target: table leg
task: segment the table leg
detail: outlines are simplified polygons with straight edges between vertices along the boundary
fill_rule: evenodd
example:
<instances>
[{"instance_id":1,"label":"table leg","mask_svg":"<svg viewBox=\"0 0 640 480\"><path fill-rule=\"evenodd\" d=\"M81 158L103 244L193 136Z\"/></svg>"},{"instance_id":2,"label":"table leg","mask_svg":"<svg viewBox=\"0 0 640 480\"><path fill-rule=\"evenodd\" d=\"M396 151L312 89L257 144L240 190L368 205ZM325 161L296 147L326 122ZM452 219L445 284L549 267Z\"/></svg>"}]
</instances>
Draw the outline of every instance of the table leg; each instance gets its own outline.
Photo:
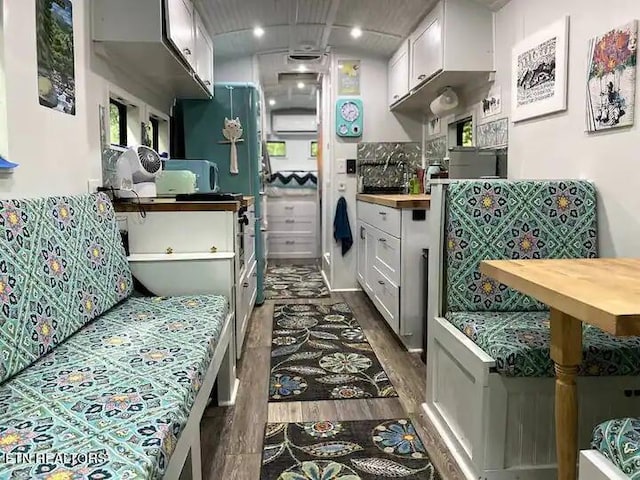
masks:
<instances>
[{"instance_id":1,"label":"table leg","mask_svg":"<svg viewBox=\"0 0 640 480\"><path fill-rule=\"evenodd\" d=\"M582 360L582 325L581 321L552 308L550 321L551 331L551 357L555 364L556 381L555 396L556 447L558 466L558 480L576 480L577 476L578 436L578 404L576 380L579 366Z\"/></svg>"}]
</instances>

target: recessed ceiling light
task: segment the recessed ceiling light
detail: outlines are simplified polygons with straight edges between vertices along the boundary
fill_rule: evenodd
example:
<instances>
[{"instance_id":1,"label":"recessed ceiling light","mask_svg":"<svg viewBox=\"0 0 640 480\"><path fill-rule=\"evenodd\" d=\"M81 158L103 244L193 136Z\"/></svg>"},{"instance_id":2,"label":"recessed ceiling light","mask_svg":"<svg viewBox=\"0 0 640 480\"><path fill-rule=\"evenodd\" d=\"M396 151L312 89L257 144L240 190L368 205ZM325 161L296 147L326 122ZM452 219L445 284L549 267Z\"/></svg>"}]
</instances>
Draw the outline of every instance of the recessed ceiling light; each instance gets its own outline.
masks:
<instances>
[{"instance_id":1,"label":"recessed ceiling light","mask_svg":"<svg viewBox=\"0 0 640 480\"><path fill-rule=\"evenodd\" d=\"M356 39L361 37L363 32L362 32L361 28L357 27L354 27L351 31L351 36Z\"/></svg>"},{"instance_id":2,"label":"recessed ceiling light","mask_svg":"<svg viewBox=\"0 0 640 480\"><path fill-rule=\"evenodd\" d=\"M297 87L300 89L304 89L305 85L304 82L298 82Z\"/></svg>"},{"instance_id":3,"label":"recessed ceiling light","mask_svg":"<svg viewBox=\"0 0 640 480\"><path fill-rule=\"evenodd\" d=\"M269 101L269 105L272 106L274 106L276 104L276 100L274 99L270 99Z\"/></svg>"},{"instance_id":4,"label":"recessed ceiling light","mask_svg":"<svg viewBox=\"0 0 640 480\"><path fill-rule=\"evenodd\" d=\"M262 37L263 36L265 32L264 29L259 26L256 26L253 31L254 36L258 38Z\"/></svg>"},{"instance_id":5,"label":"recessed ceiling light","mask_svg":"<svg viewBox=\"0 0 640 480\"><path fill-rule=\"evenodd\" d=\"M297 71L303 73L307 71L308 70L306 66L304 65L299 65L297 69Z\"/></svg>"}]
</instances>

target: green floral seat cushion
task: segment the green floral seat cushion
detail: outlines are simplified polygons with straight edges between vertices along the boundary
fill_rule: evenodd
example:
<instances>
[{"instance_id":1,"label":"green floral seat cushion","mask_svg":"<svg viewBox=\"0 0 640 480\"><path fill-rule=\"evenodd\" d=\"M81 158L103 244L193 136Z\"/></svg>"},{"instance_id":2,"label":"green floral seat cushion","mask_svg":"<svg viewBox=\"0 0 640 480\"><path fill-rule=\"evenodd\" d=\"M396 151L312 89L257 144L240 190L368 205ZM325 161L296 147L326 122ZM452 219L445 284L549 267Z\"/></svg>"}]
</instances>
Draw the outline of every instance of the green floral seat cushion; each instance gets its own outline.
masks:
<instances>
[{"instance_id":1,"label":"green floral seat cushion","mask_svg":"<svg viewBox=\"0 0 640 480\"><path fill-rule=\"evenodd\" d=\"M104 314L58 346L50 353L0 386L0 458L9 460L0 462L0 479L69 478L98 479L144 479L161 477L187 419L195 397L199 390L228 313L227 299L219 296L192 296L188 297L156 298L132 297ZM79 465L64 465L63 454L84 454ZM11 462L18 453L35 454L30 464ZM47 454L61 454L54 459Z\"/></svg>"},{"instance_id":2,"label":"green floral seat cushion","mask_svg":"<svg viewBox=\"0 0 640 480\"><path fill-rule=\"evenodd\" d=\"M131 276L111 202L104 194L21 200L0 200L0 382L12 376L48 352L87 323L130 295L132 286Z\"/></svg>"},{"instance_id":3,"label":"green floral seat cushion","mask_svg":"<svg viewBox=\"0 0 640 480\"><path fill-rule=\"evenodd\" d=\"M448 312L445 318L496 361L496 370L503 375L522 377L554 377L553 363L550 357L550 332L548 312ZM584 325L583 330L583 358L579 374L586 376L615 376L640 375L640 337L614 337L595 327Z\"/></svg>"},{"instance_id":4,"label":"green floral seat cushion","mask_svg":"<svg viewBox=\"0 0 640 480\"><path fill-rule=\"evenodd\" d=\"M474 180L454 182L448 186L446 197L446 311L543 311L547 308L537 301L479 273L479 261L489 259L588 258L597 257L597 234L596 193L592 184L585 181L489 181Z\"/></svg>"},{"instance_id":5,"label":"green floral seat cushion","mask_svg":"<svg viewBox=\"0 0 640 480\"><path fill-rule=\"evenodd\" d=\"M592 448L599 451L621 470L631 479L636 480L640 480L640 418L626 418L620 419L610 420L599 425L594 429L592 441Z\"/></svg>"}]
</instances>

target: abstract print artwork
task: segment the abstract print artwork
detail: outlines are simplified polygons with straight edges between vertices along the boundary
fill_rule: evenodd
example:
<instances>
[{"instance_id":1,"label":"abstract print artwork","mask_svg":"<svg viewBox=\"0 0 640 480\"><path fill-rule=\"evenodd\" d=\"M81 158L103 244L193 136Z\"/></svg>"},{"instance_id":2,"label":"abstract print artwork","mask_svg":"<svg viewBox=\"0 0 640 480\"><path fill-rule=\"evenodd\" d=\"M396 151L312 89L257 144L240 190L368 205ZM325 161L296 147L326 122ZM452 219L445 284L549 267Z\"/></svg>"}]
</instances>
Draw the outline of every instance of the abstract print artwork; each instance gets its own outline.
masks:
<instances>
[{"instance_id":1,"label":"abstract print artwork","mask_svg":"<svg viewBox=\"0 0 640 480\"><path fill-rule=\"evenodd\" d=\"M635 104L638 21L633 21L629 23L590 40L587 88L587 99L586 111L587 131L592 132L621 127L632 126L634 122Z\"/></svg>"},{"instance_id":2,"label":"abstract print artwork","mask_svg":"<svg viewBox=\"0 0 640 480\"><path fill-rule=\"evenodd\" d=\"M272 339L269 402L333 400L390 397L397 397L397 393L379 362L360 325L354 317L348 305L343 302L334 305L304 304L276 305L273 319L274 323Z\"/></svg>"},{"instance_id":3,"label":"abstract print artwork","mask_svg":"<svg viewBox=\"0 0 640 480\"><path fill-rule=\"evenodd\" d=\"M71 0L36 0L37 50L38 84L38 92L40 105L75 116L76 105L73 17Z\"/></svg>"},{"instance_id":4,"label":"abstract print artwork","mask_svg":"<svg viewBox=\"0 0 640 480\"><path fill-rule=\"evenodd\" d=\"M424 446L411 420L406 419L343 422L333 421L321 421L301 423L271 423L266 426L263 452L261 480L371 480L385 478L401 478L411 480L436 480L441 478L428 456Z\"/></svg>"},{"instance_id":5,"label":"abstract print artwork","mask_svg":"<svg viewBox=\"0 0 640 480\"><path fill-rule=\"evenodd\" d=\"M566 109L568 42L569 16L567 16L551 25L547 28L528 37L515 46L512 53L512 118L515 122L526 119L548 114Z\"/></svg>"}]
</instances>

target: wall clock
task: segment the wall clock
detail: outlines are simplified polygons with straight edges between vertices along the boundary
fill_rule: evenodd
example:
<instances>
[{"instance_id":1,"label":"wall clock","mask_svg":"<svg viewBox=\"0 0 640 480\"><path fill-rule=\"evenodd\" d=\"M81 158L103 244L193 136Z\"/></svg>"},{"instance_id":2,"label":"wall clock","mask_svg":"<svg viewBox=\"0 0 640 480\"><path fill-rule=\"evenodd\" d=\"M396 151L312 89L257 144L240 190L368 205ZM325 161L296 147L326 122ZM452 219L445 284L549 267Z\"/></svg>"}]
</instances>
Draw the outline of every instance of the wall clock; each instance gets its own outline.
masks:
<instances>
[{"instance_id":1,"label":"wall clock","mask_svg":"<svg viewBox=\"0 0 640 480\"><path fill-rule=\"evenodd\" d=\"M363 126L363 105L362 100L353 98L346 98L342 99L338 99L336 103L336 132L338 136L345 137L358 137L362 136Z\"/></svg>"}]
</instances>

